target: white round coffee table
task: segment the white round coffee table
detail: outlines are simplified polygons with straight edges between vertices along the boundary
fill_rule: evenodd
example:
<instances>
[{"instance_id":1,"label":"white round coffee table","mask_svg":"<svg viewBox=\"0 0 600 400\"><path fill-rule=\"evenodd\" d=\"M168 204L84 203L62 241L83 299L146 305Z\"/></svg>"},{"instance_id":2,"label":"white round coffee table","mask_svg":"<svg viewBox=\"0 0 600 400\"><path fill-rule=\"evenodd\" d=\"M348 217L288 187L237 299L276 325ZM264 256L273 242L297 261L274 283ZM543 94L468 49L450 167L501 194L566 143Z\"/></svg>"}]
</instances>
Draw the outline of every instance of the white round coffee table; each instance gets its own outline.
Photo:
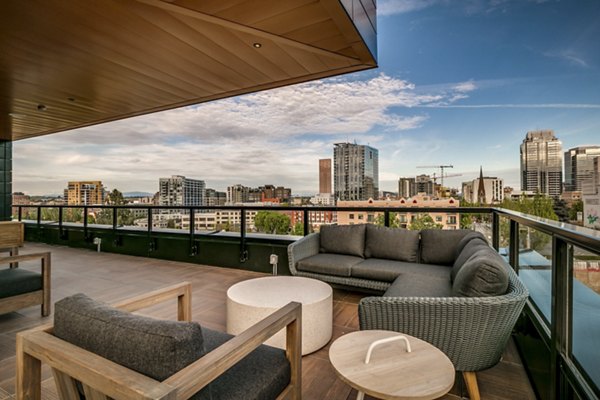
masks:
<instances>
[{"instance_id":1,"label":"white round coffee table","mask_svg":"<svg viewBox=\"0 0 600 400\"><path fill-rule=\"evenodd\" d=\"M302 355L309 354L325 346L332 337L332 288L327 284L317 280L303 277L275 276L260 278L252 279L238 283L230 287L227 292L227 333L235 335L239 334L251 326L285 305L292 301L302 303ZM285 350L285 330L281 330L265 343Z\"/></svg>"}]
</instances>

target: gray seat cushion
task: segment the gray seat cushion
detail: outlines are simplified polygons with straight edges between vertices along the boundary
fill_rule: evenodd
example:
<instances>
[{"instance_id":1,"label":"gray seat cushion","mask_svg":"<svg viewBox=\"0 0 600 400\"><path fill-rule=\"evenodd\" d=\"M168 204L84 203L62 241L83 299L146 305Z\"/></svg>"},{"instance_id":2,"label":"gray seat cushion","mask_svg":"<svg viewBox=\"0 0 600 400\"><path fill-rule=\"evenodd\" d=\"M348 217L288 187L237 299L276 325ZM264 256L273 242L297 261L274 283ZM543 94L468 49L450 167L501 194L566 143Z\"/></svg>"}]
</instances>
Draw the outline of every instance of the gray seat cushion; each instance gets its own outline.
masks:
<instances>
[{"instance_id":1,"label":"gray seat cushion","mask_svg":"<svg viewBox=\"0 0 600 400\"><path fill-rule=\"evenodd\" d=\"M42 290L43 287L42 274L18 268L9 269L11 268L0 270L0 298L4 298L32 292Z\"/></svg>"},{"instance_id":2,"label":"gray seat cushion","mask_svg":"<svg viewBox=\"0 0 600 400\"><path fill-rule=\"evenodd\" d=\"M373 259L367 259L353 266L351 272L351 277L366 279L389 282L393 282L397 277L403 274L410 275L418 275L425 279L434 278L449 279L449 275L451 270L448 266L443 266L396 261L371 258Z\"/></svg>"},{"instance_id":3,"label":"gray seat cushion","mask_svg":"<svg viewBox=\"0 0 600 400\"><path fill-rule=\"evenodd\" d=\"M396 279L383 295L383 297L453 297L452 288L449 279L438 278L432 277L428 279L422 279L418 275L402 274Z\"/></svg>"},{"instance_id":4,"label":"gray seat cushion","mask_svg":"<svg viewBox=\"0 0 600 400\"><path fill-rule=\"evenodd\" d=\"M403 229L382 227L376 225L368 224L366 228L366 235L365 250L364 254L366 258L374 258L413 262L417 262L419 243L419 232Z\"/></svg>"},{"instance_id":5,"label":"gray seat cushion","mask_svg":"<svg viewBox=\"0 0 600 400\"><path fill-rule=\"evenodd\" d=\"M351 274L351 268L355 265L365 260L359 257L337 254L332 254L321 253L302 259L297 263L296 268L300 271L310 272L322 274L349 277Z\"/></svg>"},{"instance_id":6,"label":"gray seat cushion","mask_svg":"<svg viewBox=\"0 0 600 400\"><path fill-rule=\"evenodd\" d=\"M161 320L154 319L125 312L91 299L83 294L76 294L55 303L54 335L77 346L157 380L162 381L198 359L204 355L204 344L201 326L196 323Z\"/></svg>"},{"instance_id":7,"label":"gray seat cushion","mask_svg":"<svg viewBox=\"0 0 600 400\"><path fill-rule=\"evenodd\" d=\"M320 231L320 253L331 253L364 257L365 236L366 228L365 224L357 225L322 225Z\"/></svg>"},{"instance_id":8,"label":"gray seat cushion","mask_svg":"<svg viewBox=\"0 0 600 400\"><path fill-rule=\"evenodd\" d=\"M509 279L508 272L509 267L499 254L498 254L490 248L489 250L478 250L470 259L465 262L456 275L452 287L452 291L456 296L475 297L481 297L496 296L505 294L508 288L508 283Z\"/></svg>"},{"instance_id":9,"label":"gray seat cushion","mask_svg":"<svg viewBox=\"0 0 600 400\"><path fill-rule=\"evenodd\" d=\"M476 237L466 243L462 250L458 255L453 265L451 275L451 281L453 282L458 272L465 262L469 259L475 254L480 251L494 251L488 244L485 240Z\"/></svg>"},{"instance_id":10,"label":"gray seat cushion","mask_svg":"<svg viewBox=\"0 0 600 400\"><path fill-rule=\"evenodd\" d=\"M421 246L420 263L443 265L453 265L455 258L456 248L463 237L473 231L467 230L448 230L430 229L421 231Z\"/></svg>"},{"instance_id":11,"label":"gray seat cushion","mask_svg":"<svg viewBox=\"0 0 600 400\"><path fill-rule=\"evenodd\" d=\"M285 351L265 345L261 345L247 356L217 379L211 383L210 388L213 400L273 400L283 391L290 381L291 374L290 365L285 355ZM203 328L206 351L209 352L232 338L232 335Z\"/></svg>"}]
</instances>

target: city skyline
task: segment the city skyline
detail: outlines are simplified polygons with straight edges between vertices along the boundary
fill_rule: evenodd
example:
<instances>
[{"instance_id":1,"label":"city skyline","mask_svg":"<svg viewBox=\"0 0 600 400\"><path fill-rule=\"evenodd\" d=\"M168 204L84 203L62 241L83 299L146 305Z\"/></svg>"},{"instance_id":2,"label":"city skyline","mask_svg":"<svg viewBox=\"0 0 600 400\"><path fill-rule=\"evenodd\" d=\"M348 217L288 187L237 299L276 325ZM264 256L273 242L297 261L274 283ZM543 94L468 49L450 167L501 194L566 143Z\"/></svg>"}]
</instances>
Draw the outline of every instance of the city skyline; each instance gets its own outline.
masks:
<instances>
[{"instance_id":1,"label":"city skyline","mask_svg":"<svg viewBox=\"0 0 600 400\"><path fill-rule=\"evenodd\" d=\"M459 4L437 1L423 1L379 1L379 69L218 101L14 143L13 190L34 194L57 193L68 180L102 179L108 187L126 191L156 191L156 181L165 172L204 179L208 186L221 190L236 182L251 187L274 181L292 187L297 194L318 192L318 159L333 157L333 143L349 141L380 148L380 190L397 191L398 177L437 172L415 169L419 165L452 164L461 177L447 179L447 185L455 187L477 176L481 164L486 174L504 178L505 185L519 188L519 145L528 130L553 129L565 148L597 144L600 131L600 53L598 44L600 5L592 2L470 1Z\"/></svg>"}]
</instances>

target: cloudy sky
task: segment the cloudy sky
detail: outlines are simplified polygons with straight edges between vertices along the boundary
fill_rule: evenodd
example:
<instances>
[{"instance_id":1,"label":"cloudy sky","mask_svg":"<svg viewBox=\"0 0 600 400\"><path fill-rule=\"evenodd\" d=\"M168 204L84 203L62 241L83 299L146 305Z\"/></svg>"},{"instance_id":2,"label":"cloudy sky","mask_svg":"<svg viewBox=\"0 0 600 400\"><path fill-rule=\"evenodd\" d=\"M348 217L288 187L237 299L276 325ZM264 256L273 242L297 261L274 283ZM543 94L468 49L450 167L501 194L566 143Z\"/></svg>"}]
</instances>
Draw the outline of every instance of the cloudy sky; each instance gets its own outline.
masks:
<instances>
[{"instance_id":1,"label":"cloudy sky","mask_svg":"<svg viewBox=\"0 0 600 400\"><path fill-rule=\"evenodd\" d=\"M333 143L351 141L379 148L381 190L396 191L398 177L437 172L433 169L416 169L421 165L453 164L456 177L447 179L447 183L458 186L461 181L475 178L481 164L486 174L503 177L507 186L519 187L519 145L529 129L554 129L566 149L579 145L600 143L600 2L596 0L378 0L378 69L95 126L14 143L13 190L34 194L61 193L68 180L102 180L110 190L157 192L159 178L176 174L207 181L207 186L221 190L234 183L256 186L269 183L291 187L294 193L310 194L318 191L318 159L333 157Z\"/></svg>"}]
</instances>

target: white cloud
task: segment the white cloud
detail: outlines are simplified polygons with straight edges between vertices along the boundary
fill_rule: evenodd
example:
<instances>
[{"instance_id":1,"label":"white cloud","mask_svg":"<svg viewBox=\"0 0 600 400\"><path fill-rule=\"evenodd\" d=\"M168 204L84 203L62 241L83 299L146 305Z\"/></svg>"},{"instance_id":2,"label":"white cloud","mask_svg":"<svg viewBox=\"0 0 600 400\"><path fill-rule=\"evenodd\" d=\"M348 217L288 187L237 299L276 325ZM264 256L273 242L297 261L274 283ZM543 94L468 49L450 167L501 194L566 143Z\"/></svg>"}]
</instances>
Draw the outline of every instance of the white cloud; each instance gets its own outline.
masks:
<instances>
[{"instance_id":1,"label":"white cloud","mask_svg":"<svg viewBox=\"0 0 600 400\"><path fill-rule=\"evenodd\" d=\"M561 59L569 64L584 68L588 68L589 64L585 61L583 57L572 50L562 50L560 51L552 51L544 52L543 55L547 57Z\"/></svg>"},{"instance_id":2,"label":"white cloud","mask_svg":"<svg viewBox=\"0 0 600 400\"><path fill-rule=\"evenodd\" d=\"M340 78L312 82L114 122L47 136L14 142L13 189L34 194L60 193L68 180L99 179L112 189L156 191L159 177L177 174L205 180L208 186L222 190L234 183L253 185L269 183L289 185L296 192L315 192L318 186L318 158L332 157L333 143L354 140L380 148L381 159L393 153L397 143L405 133L426 123L428 115L412 108L443 103L448 104L476 88L472 82L442 85L436 90L418 90L409 82L382 74L363 80Z\"/></svg>"}]
</instances>

